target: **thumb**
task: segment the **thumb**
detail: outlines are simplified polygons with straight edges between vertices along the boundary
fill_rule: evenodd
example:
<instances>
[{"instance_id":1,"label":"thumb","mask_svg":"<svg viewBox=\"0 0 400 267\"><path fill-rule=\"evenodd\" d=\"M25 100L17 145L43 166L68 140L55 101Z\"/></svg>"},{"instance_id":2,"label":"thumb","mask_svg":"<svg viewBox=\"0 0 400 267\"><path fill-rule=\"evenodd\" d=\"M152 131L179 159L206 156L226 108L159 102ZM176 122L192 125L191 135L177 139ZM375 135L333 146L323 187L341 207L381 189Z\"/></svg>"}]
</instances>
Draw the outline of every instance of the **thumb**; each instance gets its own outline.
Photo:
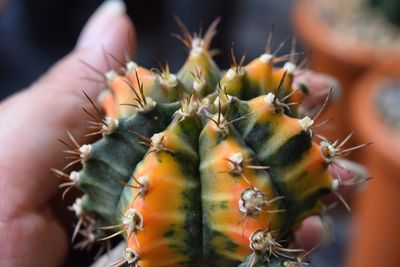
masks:
<instances>
[{"instance_id":1,"label":"thumb","mask_svg":"<svg viewBox=\"0 0 400 267\"><path fill-rule=\"evenodd\" d=\"M107 71L117 67L117 58L121 61L127 53L133 54L135 34L133 26L129 19L125 14L125 6L123 0L108 0L103 3L95 12L86 24L79 37L75 48L69 55L62 59L45 74L34 86L34 88L45 86L51 84L54 90L60 90L63 92L74 92L82 95L82 89L90 95L98 93L99 85L83 78L91 78L101 80L102 77L96 71L103 73L103 77ZM111 55L116 59L112 59L109 55ZM93 66L92 70L89 66Z\"/></svg>"},{"instance_id":2,"label":"thumb","mask_svg":"<svg viewBox=\"0 0 400 267\"><path fill-rule=\"evenodd\" d=\"M116 58L123 58L124 53L129 49L133 42L129 39L134 37L133 25L125 14L125 6L121 0L110 0L103 3L89 20L83 31L75 48L71 53L61 60L27 90L17 94L0 104L0 120L8 127L0 127L0 139L2 143L2 152L0 156L0 168L8 175L7 187L0 188L8 188L7 193L13 194L14 206L24 203L26 208L35 209L47 202L56 189L56 179L49 179L48 172L51 167L62 167L63 163L62 146L57 142L58 138L66 140L66 129L70 130L77 136L82 136L83 131L81 121L88 118L81 109L91 107L81 92L85 91L93 100L102 89L98 84L81 79L84 76L93 77L89 69L79 62L81 60L93 66L101 72L116 67L117 63L110 60L109 66L104 58L102 47ZM16 162L20 162L17 168L13 167ZM8 209L11 216L15 210Z\"/></svg>"}]
</instances>

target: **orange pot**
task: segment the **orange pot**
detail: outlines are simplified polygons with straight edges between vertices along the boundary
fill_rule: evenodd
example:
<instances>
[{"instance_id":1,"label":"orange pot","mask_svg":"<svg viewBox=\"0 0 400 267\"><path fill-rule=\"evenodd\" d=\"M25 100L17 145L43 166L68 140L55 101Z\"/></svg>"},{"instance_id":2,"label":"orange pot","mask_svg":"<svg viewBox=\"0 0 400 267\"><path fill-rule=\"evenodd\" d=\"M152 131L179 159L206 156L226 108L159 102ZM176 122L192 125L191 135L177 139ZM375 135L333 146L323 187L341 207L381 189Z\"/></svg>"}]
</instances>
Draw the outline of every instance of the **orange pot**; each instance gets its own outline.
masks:
<instances>
[{"instance_id":1,"label":"orange pot","mask_svg":"<svg viewBox=\"0 0 400 267\"><path fill-rule=\"evenodd\" d=\"M400 215L399 211L400 197L400 135L395 133L383 120L376 109L376 98L380 90L385 83L393 79L400 79L400 62L386 65L365 75L356 85L352 93L350 111L352 122L357 130L357 137L365 142L373 142L372 146L365 150L361 159L368 169L373 178L366 189L358 198L356 203L355 224L352 245L348 256L347 267L374 267L378 266L391 267L400 267Z\"/></svg>"},{"instance_id":2,"label":"orange pot","mask_svg":"<svg viewBox=\"0 0 400 267\"><path fill-rule=\"evenodd\" d=\"M334 131L328 130L323 130L322 134L330 138L342 137L348 134L353 128L348 119L349 109L349 95L354 82L368 69L390 59L396 58L400 59L400 51L379 48L371 43L361 41L359 42L349 41L346 35L341 34L333 29L320 18L317 4L312 0L296 0L294 6L293 13L294 27L300 39L307 48L311 50L311 54L309 59L311 69L331 75L339 80L342 86L342 95L339 101L332 105L324 115L324 119L329 118L333 118Z\"/></svg>"}]
</instances>

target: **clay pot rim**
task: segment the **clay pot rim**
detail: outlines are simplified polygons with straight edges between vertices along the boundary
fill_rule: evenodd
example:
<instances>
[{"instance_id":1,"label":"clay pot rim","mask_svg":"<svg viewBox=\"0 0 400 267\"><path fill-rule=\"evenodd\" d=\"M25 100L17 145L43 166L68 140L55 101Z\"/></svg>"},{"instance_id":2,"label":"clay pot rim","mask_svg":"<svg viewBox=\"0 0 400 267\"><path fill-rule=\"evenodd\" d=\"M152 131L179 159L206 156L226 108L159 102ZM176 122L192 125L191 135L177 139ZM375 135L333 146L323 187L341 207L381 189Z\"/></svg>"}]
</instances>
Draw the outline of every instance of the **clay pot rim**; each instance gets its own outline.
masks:
<instances>
[{"instance_id":1,"label":"clay pot rim","mask_svg":"<svg viewBox=\"0 0 400 267\"><path fill-rule=\"evenodd\" d=\"M316 49L323 51L333 57L339 58L342 61L352 65L356 65L360 67L365 67L373 65L388 59L395 60L400 58L400 53L393 49L382 49L382 45L378 47L372 43L360 41L356 42L347 40L345 35L333 30L329 25L320 19L316 5L310 0L299 0L295 2L293 10L293 19L297 34L308 43Z\"/></svg>"},{"instance_id":2,"label":"clay pot rim","mask_svg":"<svg viewBox=\"0 0 400 267\"><path fill-rule=\"evenodd\" d=\"M376 98L382 86L386 84L391 80L395 79L400 80L400 61L383 64L383 65L369 72L360 79L354 86L352 94L350 98L351 104L349 112L351 113L353 125L357 130L356 134L365 142L372 142L373 150L377 151L387 159L400 166L400 136L393 131L383 120L380 115L376 110ZM360 112L362 112L363 116L359 116ZM396 143L392 141L396 139Z\"/></svg>"}]
</instances>

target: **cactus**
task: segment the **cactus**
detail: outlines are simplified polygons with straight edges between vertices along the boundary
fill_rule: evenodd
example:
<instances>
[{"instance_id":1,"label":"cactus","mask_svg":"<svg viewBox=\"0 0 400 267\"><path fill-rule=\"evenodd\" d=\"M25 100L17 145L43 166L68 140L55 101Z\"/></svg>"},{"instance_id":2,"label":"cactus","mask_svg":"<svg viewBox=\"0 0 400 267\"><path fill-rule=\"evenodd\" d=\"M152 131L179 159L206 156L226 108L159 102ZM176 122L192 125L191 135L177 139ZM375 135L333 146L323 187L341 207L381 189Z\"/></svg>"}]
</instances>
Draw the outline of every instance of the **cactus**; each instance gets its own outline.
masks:
<instances>
[{"instance_id":1,"label":"cactus","mask_svg":"<svg viewBox=\"0 0 400 267\"><path fill-rule=\"evenodd\" d=\"M304 115L311 111L299 103L313 91L303 76L305 71L296 66L296 53L280 57L272 53L269 44L264 54L244 66L244 56L238 63L232 51L232 67L225 72L220 71L209 52L210 43L216 32L217 20L203 36L193 35L180 23L184 35L180 38L189 50L188 60L176 74L171 73L167 64L159 71L150 71L129 60L119 71L111 70L105 74L107 88L98 99L105 112L105 118L90 97L96 113L85 111L92 119L89 126L95 130L88 136L101 136L95 143L81 145L69 132L70 142L62 142L70 148L66 152L72 160L63 170L52 171L66 181L59 186L68 190L76 187L83 193L70 208L79 218L72 237L82 236L76 247L85 248L91 247L95 241L109 242L113 237L127 240L121 259L114 266L265 266L299 266L307 260L301 250L288 248L294 233L305 217L322 214L325 208L319 198L347 184L330 176L327 170L328 166L337 164L336 159L353 149L342 149L345 141L339 144L323 139L321 143L313 141L313 123L320 113ZM66 172L77 164L82 164L82 170ZM281 68L276 63L287 61ZM308 78L318 74L307 73Z\"/></svg>"}]
</instances>

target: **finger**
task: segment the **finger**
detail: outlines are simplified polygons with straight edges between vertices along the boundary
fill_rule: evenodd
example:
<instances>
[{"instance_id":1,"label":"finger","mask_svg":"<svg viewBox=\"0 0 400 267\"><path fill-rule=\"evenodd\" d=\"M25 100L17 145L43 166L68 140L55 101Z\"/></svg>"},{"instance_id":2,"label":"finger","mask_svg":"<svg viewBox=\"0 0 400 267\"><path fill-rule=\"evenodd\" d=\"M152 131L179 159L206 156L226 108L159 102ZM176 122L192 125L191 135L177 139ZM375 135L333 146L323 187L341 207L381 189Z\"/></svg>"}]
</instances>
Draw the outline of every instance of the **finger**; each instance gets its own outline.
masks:
<instances>
[{"instance_id":1,"label":"finger","mask_svg":"<svg viewBox=\"0 0 400 267\"><path fill-rule=\"evenodd\" d=\"M99 7L93 14L82 30L80 35L77 40L76 47L77 50L85 48L92 48L98 46L101 41L101 36L106 32L108 27L114 23L114 19L119 17L126 12L126 6L118 0L109 0ZM133 29L127 29L128 31Z\"/></svg>"},{"instance_id":2,"label":"finger","mask_svg":"<svg viewBox=\"0 0 400 267\"><path fill-rule=\"evenodd\" d=\"M295 241L291 245L296 248L300 248L306 251L310 250L316 246L324 243L330 239L329 232L326 227L323 223L320 217L316 216L310 216L303 221L300 228L296 231L295 236Z\"/></svg>"},{"instance_id":3,"label":"finger","mask_svg":"<svg viewBox=\"0 0 400 267\"><path fill-rule=\"evenodd\" d=\"M102 46L109 52L122 59L131 42L128 38L134 36L133 26L128 18L123 12L124 8L115 8L116 2L123 3L115 0L105 2L89 21L80 38L76 49L60 61L29 89L10 98L0 105L0 120L4 126L0 127L0 136L2 151L0 158L0 175L7 177L0 180L0 209L6 217L16 216L21 211L31 210L42 206L57 189L56 180L48 178L48 172L51 167L61 167L63 163L62 146L58 143L57 138L66 139L66 129L71 130L77 136L81 136L83 132L81 121L87 118L80 108L90 106L82 93L83 89L90 97L95 98L101 89L98 85L81 79L82 75L87 75L88 71L78 60L83 60L104 72L108 69L102 53ZM103 27L100 32L98 26Z\"/></svg>"},{"instance_id":4,"label":"finger","mask_svg":"<svg viewBox=\"0 0 400 267\"><path fill-rule=\"evenodd\" d=\"M295 76L293 84L294 89L301 89L306 92L306 97L303 99L301 104L304 109L309 112L312 113L318 110L322 106L330 91L332 89L331 95L329 97L329 101L332 102L336 101L339 97L341 91L339 82L331 76L315 72L308 70L301 70L294 74Z\"/></svg>"},{"instance_id":5,"label":"finger","mask_svg":"<svg viewBox=\"0 0 400 267\"><path fill-rule=\"evenodd\" d=\"M6 218L0 218L0 266L16 267L19 266L38 266L43 267L62 266L67 250L68 240L65 231L57 221L53 217L51 210L47 207L38 212L28 212L21 216L9 220Z\"/></svg>"}]
</instances>

